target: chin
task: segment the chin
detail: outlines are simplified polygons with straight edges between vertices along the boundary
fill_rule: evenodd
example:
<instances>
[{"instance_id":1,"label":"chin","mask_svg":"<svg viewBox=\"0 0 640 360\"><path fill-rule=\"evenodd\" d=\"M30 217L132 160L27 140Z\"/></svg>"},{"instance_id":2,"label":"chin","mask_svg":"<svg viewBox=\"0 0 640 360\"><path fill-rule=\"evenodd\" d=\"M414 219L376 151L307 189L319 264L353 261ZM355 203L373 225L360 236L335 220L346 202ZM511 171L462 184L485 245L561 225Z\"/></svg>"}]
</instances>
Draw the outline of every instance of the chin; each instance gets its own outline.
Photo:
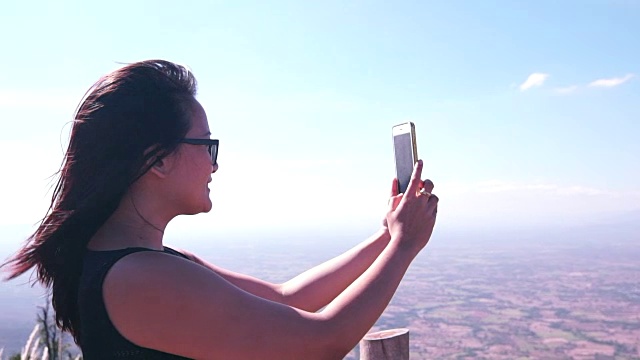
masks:
<instances>
[{"instance_id":1,"label":"chin","mask_svg":"<svg viewBox=\"0 0 640 360\"><path fill-rule=\"evenodd\" d=\"M206 201L203 208L202 212L207 213L212 210L212 201L207 197Z\"/></svg>"},{"instance_id":2,"label":"chin","mask_svg":"<svg viewBox=\"0 0 640 360\"><path fill-rule=\"evenodd\" d=\"M206 206L205 206L203 211L201 212L207 213L211 211L212 207L212 203L210 200Z\"/></svg>"},{"instance_id":3,"label":"chin","mask_svg":"<svg viewBox=\"0 0 640 360\"><path fill-rule=\"evenodd\" d=\"M181 214L188 215L195 215L201 213L208 213L212 208L212 203L210 199L206 199L205 201L201 202L198 205L194 204L191 206L189 206L188 210L185 211Z\"/></svg>"}]
</instances>

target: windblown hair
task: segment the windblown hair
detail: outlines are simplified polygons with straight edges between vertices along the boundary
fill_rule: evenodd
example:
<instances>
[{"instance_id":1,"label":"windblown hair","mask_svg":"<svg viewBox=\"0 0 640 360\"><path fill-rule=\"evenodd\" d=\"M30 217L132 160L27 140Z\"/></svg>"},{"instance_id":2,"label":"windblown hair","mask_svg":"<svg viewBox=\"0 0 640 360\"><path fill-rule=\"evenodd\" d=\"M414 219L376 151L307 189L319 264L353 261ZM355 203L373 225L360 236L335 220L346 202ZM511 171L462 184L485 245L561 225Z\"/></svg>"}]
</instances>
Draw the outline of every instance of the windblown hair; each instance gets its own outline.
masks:
<instances>
[{"instance_id":1,"label":"windblown hair","mask_svg":"<svg viewBox=\"0 0 640 360\"><path fill-rule=\"evenodd\" d=\"M81 331L78 312L78 291L84 253L89 240L113 213L130 186L153 166L155 162L172 153L190 128L189 107L195 96L197 84L193 75L187 68L162 60L148 60L127 65L101 78L90 88L76 110L69 143L61 168L56 174L58 178L49 209L35 232L26 241L24 246L1 267L8 267L8 279L13 279L35 267L38 281L50 289L58 326L72 334L77 342Z\"/></svg>"}]
</instances>

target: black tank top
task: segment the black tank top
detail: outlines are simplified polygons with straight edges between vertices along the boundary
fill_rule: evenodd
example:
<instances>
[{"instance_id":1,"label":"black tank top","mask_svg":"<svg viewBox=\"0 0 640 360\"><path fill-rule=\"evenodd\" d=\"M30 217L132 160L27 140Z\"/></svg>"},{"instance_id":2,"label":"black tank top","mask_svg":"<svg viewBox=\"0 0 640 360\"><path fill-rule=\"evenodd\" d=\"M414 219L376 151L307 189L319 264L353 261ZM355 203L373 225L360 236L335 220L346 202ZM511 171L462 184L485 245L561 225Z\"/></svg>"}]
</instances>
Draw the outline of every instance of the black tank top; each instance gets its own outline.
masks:
<instances>
[{"instance_id":1,"label":"black tank top","mask_svg":"<svg viewBox=\"0 0 640 360\"><path fill-rule=\"evenodd\" d=\"M119 359L136 360L173 360L186 358L135 345L121 335L110 320L104 303L102 287L105 277L110 268L119 260L125 256L139 251L157 251L145 248L128 248L111 251L95 251L87 250L84 256L83 269L79 285L78 304L80 323L80 331L79 344L85 360ZM186 258L184 255L166 246L162 252Z\"/></svg>"}]
</instances>

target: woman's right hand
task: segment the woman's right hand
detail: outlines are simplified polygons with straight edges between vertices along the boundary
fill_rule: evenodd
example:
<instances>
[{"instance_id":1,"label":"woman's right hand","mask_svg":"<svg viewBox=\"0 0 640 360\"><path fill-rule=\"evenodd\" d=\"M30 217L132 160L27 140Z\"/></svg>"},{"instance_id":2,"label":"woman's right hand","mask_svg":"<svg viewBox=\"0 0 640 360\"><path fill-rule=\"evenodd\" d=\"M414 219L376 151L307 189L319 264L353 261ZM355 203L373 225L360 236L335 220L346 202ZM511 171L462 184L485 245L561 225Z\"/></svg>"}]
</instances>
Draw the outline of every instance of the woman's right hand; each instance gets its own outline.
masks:
<instances>
[{"instance_id":1,"label":"woman's right hand","mask_svg":"<svg viewBox=\"0 0 640 360\"><path fill-rule=\"evenodd\" d=\"M431 236L435 223L437 212L438 197L432 194L434 184L429 180L421 181L421 175L424 163L419 159L415 166L406 192L392 197L389 202L389 210L386 216L386 219L391 237L391 241L404 248L408 248L417 254L428 242ZM422 188L430 195L419 193Z\"/></svg>"}]
</instances>

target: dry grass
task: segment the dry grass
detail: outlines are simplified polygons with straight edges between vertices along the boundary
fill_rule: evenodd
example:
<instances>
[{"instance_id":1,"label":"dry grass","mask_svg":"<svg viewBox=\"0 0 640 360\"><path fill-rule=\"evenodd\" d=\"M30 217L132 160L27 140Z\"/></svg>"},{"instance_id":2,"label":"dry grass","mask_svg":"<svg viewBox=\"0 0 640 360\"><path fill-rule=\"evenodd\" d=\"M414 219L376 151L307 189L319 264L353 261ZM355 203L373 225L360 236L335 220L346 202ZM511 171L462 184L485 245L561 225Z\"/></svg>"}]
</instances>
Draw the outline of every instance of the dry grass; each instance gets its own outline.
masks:
<instances>
[{"instance_id":1,"label":"dry grass","mask_svg":"<svg viewBox=\"0 0 640 360\"><path fill-rule=\"evenodd\" d=\"M40 340L37 333L40 333L40 326L38 323L34 328L20 354L18 354L20 360L49 360L48 353L48 349ZM13 356L3 357L4 349L0 347L0 360L8 360L14 358ZM78 360L82 359L82 355L78 355L72 360ZM63 360L61 359L55 359L58 360Z\"/></svg>"}]
</instances>

